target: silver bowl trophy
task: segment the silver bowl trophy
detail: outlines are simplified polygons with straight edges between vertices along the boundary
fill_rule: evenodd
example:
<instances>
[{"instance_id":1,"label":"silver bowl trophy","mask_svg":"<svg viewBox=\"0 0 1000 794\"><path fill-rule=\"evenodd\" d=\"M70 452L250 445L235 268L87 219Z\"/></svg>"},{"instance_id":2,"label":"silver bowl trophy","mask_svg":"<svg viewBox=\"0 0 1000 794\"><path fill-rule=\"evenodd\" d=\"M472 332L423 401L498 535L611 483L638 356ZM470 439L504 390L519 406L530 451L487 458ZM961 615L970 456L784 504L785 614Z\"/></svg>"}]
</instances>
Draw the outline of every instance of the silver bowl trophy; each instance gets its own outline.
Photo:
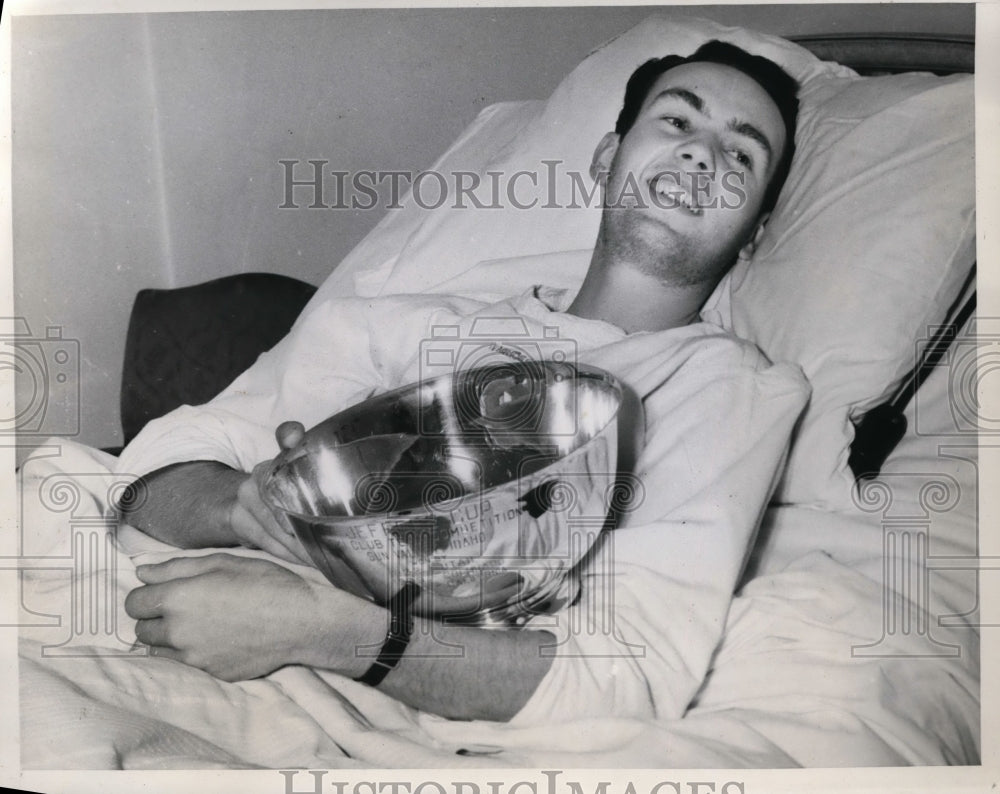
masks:
<instances>
[{"instance_id":1,"label":"silver bowl trophy","mask_svg":"<svg viewBox=\"0 0 1000 794\"><path fill-rule=\"evenodd\" d=\"M520 626L533 615L550 611L576 595L566 576L595 542L615 499L618 417L624 394L616 379L603 370L575 364L527 361L467 370L426 380L372 398L336 414L308 431L298 445L279 454L265 474L260 491L272 510L287 517L318 569L336 586L384 605L410 581L420 587L411 613L459 623L503 627Z\"/></svg>"}]
</instances>

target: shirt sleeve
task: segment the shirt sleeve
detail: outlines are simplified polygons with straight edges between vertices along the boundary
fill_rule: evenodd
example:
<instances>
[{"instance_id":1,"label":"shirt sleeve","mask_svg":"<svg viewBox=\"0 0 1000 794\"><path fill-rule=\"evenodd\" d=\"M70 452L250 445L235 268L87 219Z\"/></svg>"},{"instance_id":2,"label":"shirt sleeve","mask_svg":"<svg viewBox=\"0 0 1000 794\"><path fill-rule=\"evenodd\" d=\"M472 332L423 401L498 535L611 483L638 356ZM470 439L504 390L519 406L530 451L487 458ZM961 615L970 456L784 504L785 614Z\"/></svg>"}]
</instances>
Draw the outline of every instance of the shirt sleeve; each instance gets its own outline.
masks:
<instances>
[{"instance_id":1,"label":"shirt sleeve","mask_svg":"<svg viewBox=\"0 0 1000 794\"><path fill-rule=\"evenodd\" d=\"M758 352L735 340L692 338L681 344L675 356L633 356L639 364L632 383L652 384L643 399L646 418L645 445L636 464L637 495L618 528L604 533L598 550L581 574L581 596L573 606L561 613L536 619L533 626L551 631L557 639L547 651L555 657L545 678L513 722L535 724L582 718L614 716L680 718L701 686L721 636L730 604L764 510L779 477L794 424L808 397L808 385L798 369L787 365L771 366ZM617 361L629 361L627 350L616 355ZM659 382L651 378L656 370L663 374Z\"/></svg>"}]
</instances>

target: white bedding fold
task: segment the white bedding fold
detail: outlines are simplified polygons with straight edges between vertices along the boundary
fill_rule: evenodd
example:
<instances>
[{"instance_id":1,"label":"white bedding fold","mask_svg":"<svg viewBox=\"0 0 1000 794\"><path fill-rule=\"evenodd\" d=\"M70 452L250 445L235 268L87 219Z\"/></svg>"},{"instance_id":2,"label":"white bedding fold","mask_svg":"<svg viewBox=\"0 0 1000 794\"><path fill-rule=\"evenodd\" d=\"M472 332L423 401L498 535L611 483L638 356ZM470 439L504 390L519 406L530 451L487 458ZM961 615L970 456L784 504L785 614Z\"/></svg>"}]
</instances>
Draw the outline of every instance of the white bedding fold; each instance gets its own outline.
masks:
<instances>
[{"instance_id":1,"label":"white bedding fold","mask_svg":"<svg viewBox=\"0 0 1000 794\"><path fill-rule=\"evenodd\" d=\"M560 658L525 709L510 723L451 721L415 711L369 688L330 673L291 666L258 681L229 684L175 662L126 653L133 627L121 605L136 582L132 566L181 553L126 526L117 533L118 549L101 570L37 570L24 573L24 605L37 614L67 615L74 595L113 571L109 601L118 622L113 636L82 637L90 644L75 656L57 656L44 649L65 641L66 624L22 628L22 728L25 768L271 767L275 768L496 766L519 767L710 767L971 762L978 757L978 651L975 634L965 626L935 628L937 640L963 649L958 659L855 658L851 648L879 640L882 603L879 516L835 514L787 506L768 510L764 540L752 580L730 601L804 391L791 370L768 366L753 351L704 326L692 326L666 339L651 333L624 345L611 327L599 328L583 359L622 373L646 397L647 438L638 466L648 497L588 570L586 592L615 598L615 633L571 631L573 610L555 616ZM81 487L75 515L107 516L109 488L142 467L202 448L243 466L271 453L272 410L293 410L283 389L275 402L254 391L254 377L269 378L274 362L263 361L222 398L260 407L247 448L238 435L184 434L185 412L151 427L145 453L138 446L120 461L68 442L59 442L59 454L27 461L22 470L23 524L33 554L72 556L73 522L38 495L58 477L68 475ZM411 371L385 354L403 335L379 345L357 346L358 364L379 377L366 385L355 379L324 395L344 402L407 377ZM975 525L962 515L946 517L962 532L940 533L947 549L975 548ZM969 591L956 584L934 589L934 609L962 611ZM552 322L553 313L531 301L519 308L533 321ZM366 314L363 303L344 302L358 314L330 313L347 324ZM300 406L316 420L339 406ZM402 320L399 335L412 334L419 323ZM431 314L437 322L452 316L439 307ZM970 471L948 469L965 484ZM579 338L570 321L559 331ZM320 578L314 569L299 566L300 574ZM895 637L897 651L911 640Z\"/></svg>"},{"instance_id":2,"label":"white bedding fold","mask_svg":"<svg viewBox=\"0 0 1000 794\"><path fill-rule=\"evenodd\" d=\"M967 629L955 628L940 639L961 643L966 653L959 659L858 660L851 657L851 645L878 639L882 592L876 582L822 552L793 559L746 584L729 611L723 640L702 689L683 719L584 718L558 726L455 722L417 713L360 684L302 668L286 668L259 682L223 683L196 669L163 659L108 657L96 642L92 656L44 657L41 646L61 642L65 626L22 628L21 663L22 760L24 768L278 768L507 766L528 768L749 767L970 763L978 758L978 660ZM769 510L769 521L814 539L833 536L852 526L859 532L878 532L877 524L802 508L780 507ZM26 494L58 472L108 474L105 455L63 441L60 457L27 462L24 472ZM24 605L38 613L65 614L71 585L69 571L25 573ZM60 549L66 540L66 523L47 511L32 515L24 517L36 531L37 548ZM127 554L119 555L115 602L119 637L130 638L131 623L120 607L125 594L135 583ZM152 559L177 552L127 528L119 539L137 558ZM483 755L457 755L462 747Z\"/></svg>"}]
</instances>

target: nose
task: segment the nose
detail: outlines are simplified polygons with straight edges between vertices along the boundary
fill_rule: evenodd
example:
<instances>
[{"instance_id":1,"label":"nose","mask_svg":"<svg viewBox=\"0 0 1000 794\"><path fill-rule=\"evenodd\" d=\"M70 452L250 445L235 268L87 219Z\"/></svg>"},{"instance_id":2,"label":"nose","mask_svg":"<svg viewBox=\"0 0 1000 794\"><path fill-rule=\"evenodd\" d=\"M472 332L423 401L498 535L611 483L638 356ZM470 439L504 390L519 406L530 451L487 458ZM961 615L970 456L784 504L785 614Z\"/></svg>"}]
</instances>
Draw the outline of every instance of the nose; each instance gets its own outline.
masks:
<instances>
[{"instance_id":1,"label":"nose","mask_svg":"<svg viewBox=\"0 0 1000 794\"><path fill-rule=\"evenodd\" d=\"M692 137L683 143L679 150L679 155L684 165L691 170L711 172L715 170L715 151L710 142L701 137Z\"/></svg>"}]
</instances>

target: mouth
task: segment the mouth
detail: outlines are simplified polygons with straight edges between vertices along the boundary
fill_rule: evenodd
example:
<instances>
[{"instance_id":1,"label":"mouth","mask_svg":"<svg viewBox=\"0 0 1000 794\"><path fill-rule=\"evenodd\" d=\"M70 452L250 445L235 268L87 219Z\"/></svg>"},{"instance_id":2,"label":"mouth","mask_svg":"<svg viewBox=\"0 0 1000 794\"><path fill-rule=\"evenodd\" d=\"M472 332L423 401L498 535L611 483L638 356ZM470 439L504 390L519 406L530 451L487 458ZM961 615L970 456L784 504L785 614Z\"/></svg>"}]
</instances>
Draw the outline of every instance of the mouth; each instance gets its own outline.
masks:
<instances>
[{"instance_id":1,"label":"mouth","mask_svg":"<svg viewBox=\"0 0 1000 794\"><path fill-rule=\"evenodd\" d=\"M668 209L680 209L686 213L695 216L700 216L703 212L703 208L697 204L690 193L682 187L676 179L676 175L670 174L664 174L650 180L649 184L652 197L657 207Z\"/></svg>"}]
</instances>

